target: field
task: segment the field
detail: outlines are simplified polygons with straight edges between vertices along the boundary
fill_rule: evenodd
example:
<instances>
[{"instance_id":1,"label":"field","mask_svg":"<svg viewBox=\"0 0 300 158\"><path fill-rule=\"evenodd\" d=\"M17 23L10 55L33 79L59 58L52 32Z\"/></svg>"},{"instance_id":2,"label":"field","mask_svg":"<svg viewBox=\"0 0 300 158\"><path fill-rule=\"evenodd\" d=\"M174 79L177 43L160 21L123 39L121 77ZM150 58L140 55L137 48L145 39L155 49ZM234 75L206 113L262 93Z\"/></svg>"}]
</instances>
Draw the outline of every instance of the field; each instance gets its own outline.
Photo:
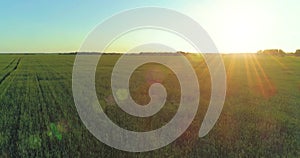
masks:
<instances>
[{"instance_id":1,"label":"field","mask_svg":"<svg viewBox=\"0 0 300 158\"><path fill-rule=\"evenodd\" d=\"M225 104L220 117L214 128L203 138L198 138L197 135L210 98L210 77L206 65L201 56L193 55L187 55L199 78L201 97L199 109L196 118L186 132L176 141L165 147L154 151L143 153L131 153L117 150L106 145L97 140L86 128L78 116L72 93L72 72L75 55L44 54L18 55L0 55L0 157L147 157L300 157L300 58L291 56L281 57L250 54L223 55L227 74L227 92ZM159 128L168 122L176 112L180 96L178 80L172 71L162 65L154 64L147 64L137 68L130 81L130 89L132 97L140 104L147 104L149 97L147 93L149 86L156 81L164 84L168 92L168 98L165 106L157 115L147 118L136 118L122 112L113 99L110 88L110 75L114 64L120 56L116 55L103 55L97 68L96 83L97 94L105 112L115 123L124 128L139 131L146 131Z\"/></svg>"}]
</instances>

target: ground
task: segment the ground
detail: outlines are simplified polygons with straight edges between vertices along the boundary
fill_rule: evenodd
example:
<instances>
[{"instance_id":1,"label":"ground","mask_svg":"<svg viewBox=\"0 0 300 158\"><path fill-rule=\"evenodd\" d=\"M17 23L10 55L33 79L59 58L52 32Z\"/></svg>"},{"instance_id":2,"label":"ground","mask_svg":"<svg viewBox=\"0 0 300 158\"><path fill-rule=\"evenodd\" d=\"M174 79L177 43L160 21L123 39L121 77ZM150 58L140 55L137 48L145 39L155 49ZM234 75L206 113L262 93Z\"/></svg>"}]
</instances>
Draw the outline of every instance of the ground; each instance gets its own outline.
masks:
<instances>
[{"instance_id":1,"label":"ground","mask_svg":"<svg viewBox=\"0 0 300 158\"><path fill-rule=\"evenodd\" d=\"M198 138L197 134L210 99L210 76L202 57L190 54L186 56L192 64L198 76L201 89L201 96L199 109L196 118L188 129L179 139L167 146L155 151L143 153L130 153L116 150L98 141L85 127L78 115L75 107L72 92L72 71L75 55L42 54L20 55L0 55L0 157L118 157L122 156L139 157L171 157L175 156L188 157L300 157L300 59L292 56L281 57L269 56L263 56L252 54L223 55L227 76L227 93L224 108L218 121L210 133L203 138ZM168 92L167 102L164 108L155 116L143 119L132 117L124 112L115 104L114 99L110 91L110 75L114 64L120 56L116 55L106 55L101 58L96 75L96 86L98 98L106 114L116 123L120 126L131 130L144 131L156 129L167 123L173 117L176 112L180 98L179 84L175 75L167 68L157 64L147 64L138 68L130 79L130 91L133 98L140 104L146 104L149 100L147 90L152 83L158 82L164 84Z\"/></svg>"}]
</instances>

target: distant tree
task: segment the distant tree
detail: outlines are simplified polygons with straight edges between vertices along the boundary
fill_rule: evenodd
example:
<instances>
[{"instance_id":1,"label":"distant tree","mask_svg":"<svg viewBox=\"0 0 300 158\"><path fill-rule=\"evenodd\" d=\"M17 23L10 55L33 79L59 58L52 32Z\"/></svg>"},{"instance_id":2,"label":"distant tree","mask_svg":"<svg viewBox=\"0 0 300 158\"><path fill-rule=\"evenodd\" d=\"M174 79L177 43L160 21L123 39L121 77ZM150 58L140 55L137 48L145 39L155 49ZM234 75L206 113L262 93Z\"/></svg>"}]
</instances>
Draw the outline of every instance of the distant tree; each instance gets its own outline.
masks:
<instances>
[{"instance_id":1,"label":"distant tree","mask_svg":"<svg viewBox=\"0 0 300 158\"><path fill-rule=\"evenodd\" d=\"M176 53L185 55L187 53L182 51L177 51Z\"/></svg>"},{"instance_id":2,"label":"distant tree","mask_svg":"<svg viewBox=\"0 0 300 158\"><path fill-rule=\"evenodd\" d=\"M283 50L279 49L268 49L264 50L263 51L261 50L256 53L266 55L281 56L285 56L286 54Z\"/></svg>"},{"instance_id":3,"label":"distant tree","mask_svg":"<svg viewBox=\"0 0 300 158\"><path fill-rule=\"evenodd\" d=\"M300 49L298 49L297 51L296 49L295 56L300 56Z\"/></svg>"},{"instance_id":4,"label":"distant tree","mask_svg":"<svg viewBox=\"0 0 300 158\"><path fill-rule=\"evenodd\" d=\"M285 56L287 54L281 49L279 49L278 52L278 54L276 55L281 56Z\"/></svg>"}]
</instances>

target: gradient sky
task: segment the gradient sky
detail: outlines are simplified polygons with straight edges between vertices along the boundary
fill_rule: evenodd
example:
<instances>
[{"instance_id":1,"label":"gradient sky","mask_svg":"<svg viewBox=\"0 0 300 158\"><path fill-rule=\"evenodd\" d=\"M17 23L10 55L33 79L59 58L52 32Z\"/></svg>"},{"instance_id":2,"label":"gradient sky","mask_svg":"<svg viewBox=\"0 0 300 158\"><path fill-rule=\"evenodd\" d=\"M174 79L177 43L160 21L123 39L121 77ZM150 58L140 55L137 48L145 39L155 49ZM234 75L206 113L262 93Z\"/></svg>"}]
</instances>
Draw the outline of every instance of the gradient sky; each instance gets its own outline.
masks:
<instances>
[{"instance_id":1,"label":"gradient sky","mask_svg":"<svg viewBox=\"0 0 300 158\"><path fill-rule=\"evenodd\" d=\"M156 6L174 9L187 15L197 20L211 36L218 48L220 52L255 52L260 49L275 48L280 48L286 51L293 52L297 49L300 49L300 23L299 19L300 13L300 1L296 0L209 0L191 0L187 1L171 0L149 0L145 1L137 0L129 0L131 1L119 0L102 1L96 0L66 0L62 1L56 0L0 0L0 52L68 52L77 51L87 35L95 26L115 13L132 8L147 6ZM116 47L114 51L123 51ZM189 51L182 47L181 51Z\"/></svg>"}]
</instances>

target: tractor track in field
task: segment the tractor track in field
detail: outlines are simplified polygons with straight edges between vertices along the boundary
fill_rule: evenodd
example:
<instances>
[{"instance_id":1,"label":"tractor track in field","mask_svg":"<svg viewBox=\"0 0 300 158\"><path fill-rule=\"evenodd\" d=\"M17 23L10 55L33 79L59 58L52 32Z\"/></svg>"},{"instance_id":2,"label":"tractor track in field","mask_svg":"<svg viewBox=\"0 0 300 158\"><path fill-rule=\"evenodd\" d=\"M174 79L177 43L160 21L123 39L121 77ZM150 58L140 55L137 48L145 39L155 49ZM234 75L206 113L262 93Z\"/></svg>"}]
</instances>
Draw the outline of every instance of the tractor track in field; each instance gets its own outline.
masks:
<instances>
[{"instance_id":1,"label":"tractor track in field","mask_svg":"<svg viewBox=\"0 0 300 158\"><path fill-rule=\"evenodd\" d=\"M11 66L16 60L16 58L15 58L12 60L11 61L8 65L3 68L3 70L5 70Z\"/></svg>"},{"instance_id":2,"label":"tractor track in field","mask_svg":"<svg viewBox=\"0 0 300 158\"><path fill-rule=\"evenodd\" d=\"M19 58L18 61L17 61L15 66L3 76L0 80L0 85L11 75L14 71L18 69L19 64L21 60L21 58ZM8 66L7 65L5 69L6 69L17 59L15 59L11 62L10 63Z\"/></svg>"},{"instance_id":3,"label":"tractor track in field","mask_svg":"<svg viewBox=\"0 0 300 158\"><path fill-rule=\"evenodd\" d=\"M9 151L14 154L15 157L19 157L18 152L18 146L17 142L19 138L18 137L18 132L20 128L20 119L21 111L19 107L15 112L16 113L15 120L16 120L14 124L12 125L14 126L11 130L10 128L10 133L11 139L9 140L9 144L11 144L9 148ZM8 72L1 77L0 78L0 86L15 70L17 70L21 61L21 58L16 58L12 60L3 70L7 70ZM9 84L5 84L5 88L4 89L0 95L0 99L7 91L8 87L9 87L14 83L11 81L7 83ZM15 80L13 79L17 76L12 76L12 80ZM16 63L15 64L15 65L12 64ZM9 69L10 67L10 71Z\"/></svg>"},{"instance_id":4,"label":"tractor track in field","mask_svg":"<svg viewBox=\"0 0 300 158\"><path fill-rule=\"evenodd\" d=\"M47 97L45 96L46 92L45 94L45 90L42 86L40 80L41 82L41 80L38 75L39 74L35 74L36 82L37 82L38 90L40 93L42 97L41 100L44 104L44 105L48 105L46 103L46 99ZM42 106L47 108L44 109L45 112L47 112L47 116L48 116L50 121L52 122L56 119L55 118L51 116L51 112L49 108L46 107L48 106ZM51 97L55 98L56 97L53 91L54 90L49 90L51 91L50 95L51 93ZM55 104L59 105L58 104L56 100L55 101L54 99ZM59 106L59 110L62 111L62 110Z\"/></svg>"}]
</instances>

